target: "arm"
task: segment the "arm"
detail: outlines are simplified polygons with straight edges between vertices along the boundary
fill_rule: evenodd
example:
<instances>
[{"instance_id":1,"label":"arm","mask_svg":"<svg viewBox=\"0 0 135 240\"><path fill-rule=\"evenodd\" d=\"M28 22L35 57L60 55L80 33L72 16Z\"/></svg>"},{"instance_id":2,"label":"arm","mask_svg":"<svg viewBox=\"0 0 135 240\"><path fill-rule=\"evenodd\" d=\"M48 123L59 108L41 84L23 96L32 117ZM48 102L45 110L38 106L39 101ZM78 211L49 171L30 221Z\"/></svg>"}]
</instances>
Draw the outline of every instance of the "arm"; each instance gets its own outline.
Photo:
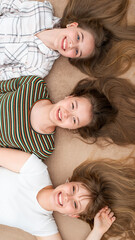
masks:
<instances>
[{"instance_id":1,"label":"arm","mask_svg":"<svg viewBox=\"0 0 135 240\"><path fill-rule=\"evenodd\" d=\"M50 236L44 237L36 237L37 240L62 240L60 233L58 233L56 234Z\"/></svg>"},{"instance_id":2,"label":"arm","mask_svg":"<svg viewBox=\"0 0 135 240\"><path fill-rule=\"evenodd\" d=\"M0 166L8 169L15 172L20 172L20 170L25 163L31 155L31 154L18 150L5 148L0 148Z\"/></svg>"},{"instance_id":3,"label":"arm","mask_svg":"<svg viewBox=\"0 0 135 240\"><path fill-rule=\"evenodd\" d=\"M86 239L87 240L101 240L102 237L108 230L116 219L114 216L114 214L108 207L104 207L106 208L101 209L96 215L94 219L94 227Z\"/></svg>"}]
</instances>

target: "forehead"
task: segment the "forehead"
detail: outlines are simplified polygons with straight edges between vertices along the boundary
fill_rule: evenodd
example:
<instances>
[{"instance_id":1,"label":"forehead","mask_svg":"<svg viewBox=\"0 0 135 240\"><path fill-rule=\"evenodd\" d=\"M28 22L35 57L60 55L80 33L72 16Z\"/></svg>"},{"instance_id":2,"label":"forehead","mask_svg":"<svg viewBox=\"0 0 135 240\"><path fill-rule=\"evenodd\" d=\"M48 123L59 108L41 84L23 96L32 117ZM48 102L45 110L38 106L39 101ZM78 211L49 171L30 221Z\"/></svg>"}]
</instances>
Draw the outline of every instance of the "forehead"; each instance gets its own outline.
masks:
<instances>
[{"instance_id":1,"label":"forehead","mask_svg":"<svg viewBox=\"0 0 135 240\"><path fill-rule=\"evenodd\" d=\"M87 186L86 188L85 185L83 183L79 182L71 182L67 183L70 184L72 186L77 186L78 190L78 193L82 196L88 196L86 197L90 196L90 193L88 189L87 190Z\"/></svg>"},{"instance_id":2,"label":"forehead","mask_svg":"<svg viewBox=\"0 0 135 240\"><path fill-rule=\"evenodd\" d=\"M90 56L93 52L95 47L95 41L94 37L92 33L89 29L83 29L78 27L78 31L81 33L83 40L80 45L80 49L82 53L82 56L80 57L85 58L86 56L86 58Z\"/></svg>"}]
</instances>

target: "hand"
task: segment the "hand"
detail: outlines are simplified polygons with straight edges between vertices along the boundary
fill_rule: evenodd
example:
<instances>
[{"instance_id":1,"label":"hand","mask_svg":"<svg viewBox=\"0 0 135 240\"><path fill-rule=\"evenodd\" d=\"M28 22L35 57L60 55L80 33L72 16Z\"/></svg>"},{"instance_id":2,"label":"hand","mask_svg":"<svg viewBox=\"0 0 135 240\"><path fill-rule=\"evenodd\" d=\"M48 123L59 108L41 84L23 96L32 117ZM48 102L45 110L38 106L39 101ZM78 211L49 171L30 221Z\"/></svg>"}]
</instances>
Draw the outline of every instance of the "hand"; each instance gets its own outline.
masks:
<instances>
[{"instance_id":1,"label":"hand","mask_svg":"<svg viewBox=\"0 0 135 240\"><path fill-rule=\"evenodd\" d=\"M116 217L115 217L113 212L107 207L103 208L96 214L96 215L94 219L94 229L92 230L96 231L95 230L101 234L101 237L105 232L109 231L108 230L116 219Z\"/></svg>"}]
</instances>

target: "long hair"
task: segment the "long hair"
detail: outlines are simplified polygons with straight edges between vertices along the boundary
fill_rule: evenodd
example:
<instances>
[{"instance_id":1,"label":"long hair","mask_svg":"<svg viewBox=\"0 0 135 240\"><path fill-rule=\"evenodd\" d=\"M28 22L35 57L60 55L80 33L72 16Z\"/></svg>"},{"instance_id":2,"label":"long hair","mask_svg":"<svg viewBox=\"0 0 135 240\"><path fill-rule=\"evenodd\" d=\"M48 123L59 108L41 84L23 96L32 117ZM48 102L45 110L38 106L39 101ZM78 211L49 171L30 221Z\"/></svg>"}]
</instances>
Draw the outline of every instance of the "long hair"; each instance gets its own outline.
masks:
<instances>
[{"instance_id":1,"label":"long hair","mask_svg":"<svg viewBox=\"0 0 135 240\"><path fill-rule=\"evenodd\" d=\"M135 158L129 163L127 158L126 161L117 161L108 159L101 159L103 160L93 161L94 162L86 161L84 162L74 170L70 181L74 181L81 182L87 188L90 193L90 202L87 207L87 211L79 215L81 220L86 221L93 229L93 220L98 211L103 207L108 206L113 211L115 216L116 216L116 220L111 227L107 233L105 234L104 239L106 239L109 237L117 237L119 236L121 240L127 240L127 239L131 240L135 239Z\"/></svg>"},{"instance_id":2,"label":"long hair","mask_svg":"<svg viewBox=\"0 0 135 240\"><path fill-rule=\"evenodd\" d=\"M108 142L114 143L120 145L135 144L135 86L125 79L119 78L108 78L101 78L97 80L93 80L93 81L86 79L78 83L74 90L73 89L72 95L77 96L83 96L89 98L92 105L93 117L92 121L87 126L76 130L84 139L89 139L91 143L95 142L99 139L102 138Z\"/></svg>"},{"instance_id":3,"label":"long hair","mask_svg":"<svg viewBox=\"0 0 135 240\"><path fill-rule=\"evenodd\" d=\"M127 26L126 16L129 2L128 0L113 1L109 0L96 0L98 1L90 0L70 0L67 5L64 11L60 24L61 27L66 27L66 24L74 21L78 22L79 26L80 27L91 32L95 40L95 50L89 58L79 59L69 59L70 63L79 68L83 72L91 76L99 77L104 76L114 76L122 74L129 69L133 60L135 56L135 26Z\"/></svg>"},{"instance_id":4,"label":"long hair","mask_svg":"<svg viewBox=\"0 0 135 240\"><path fill-rule=\"evenodd\" d=\"M86 79L81 80L75 87L70 95L74 96L75 97L83 97L89 100L89 101L92 106L92 111L90 115L92 115L92 119L91 119L89 124L83 127L74 130L74 132L79 134L82 138L87 139L91 138L91 139L94 143L100 135L100 132L102 128L114 121L117 115L117 108L115 108L113 104L110 103L110 102L104 93L100 89L98 86L98 82L97 80L93 80L93 81L86 78Z\"/></svg>"},{"instance_id":5,"label":"long hair","mask_svg":"<svg viewBox=\"0 0 135 240\"><path fill-rule=\"evenodd\" d=\"M101 91L102 91L113 106L117 107L117 115L114 121L113 120L110 124L103 126L103 127L98 133L98 137L102 137L105 139L109 138L115 143L119 145L135 144L135 86L128 81L128 80L121 78L113 78L109 77L111 78L101 78L97 83L100 90Z\"/></svg>"}]
</instances>

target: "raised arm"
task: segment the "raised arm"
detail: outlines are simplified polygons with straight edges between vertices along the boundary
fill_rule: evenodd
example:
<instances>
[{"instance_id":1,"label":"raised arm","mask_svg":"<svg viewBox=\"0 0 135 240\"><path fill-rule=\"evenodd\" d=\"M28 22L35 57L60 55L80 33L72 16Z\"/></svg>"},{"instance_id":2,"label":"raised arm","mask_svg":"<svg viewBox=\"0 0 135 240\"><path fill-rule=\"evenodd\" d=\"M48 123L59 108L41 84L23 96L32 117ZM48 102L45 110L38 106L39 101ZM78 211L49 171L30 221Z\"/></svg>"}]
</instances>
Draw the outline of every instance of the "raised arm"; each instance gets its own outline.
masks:
<instances>
[{"instance_id":1,"label":"raised arm","mask_svg":"<svg viewBox=\"0 0 135 240\"><path fill-rule=\"evenodd\" d=\"M105 232L109 231L108 230L111 226L115 220L116 219L113 212L108 207L104 207L106 208L101 209L96 215L94 219L94 227L93 229L90 233L86 239L87 240L100 240L105 233Z\"/></svg>"},{"instance_id":2,"label":"raised arm","mask_svg":"<svg viewBox=\"0 0 135 240\"><path fill-rule=\"evenodd\" d=\"M0 148L0 166L8 169L15 172L20 172L20 170L24 164L28 159L31 155L31 154L18 150L5 148Z\"/></svg>"}]
</instances>

